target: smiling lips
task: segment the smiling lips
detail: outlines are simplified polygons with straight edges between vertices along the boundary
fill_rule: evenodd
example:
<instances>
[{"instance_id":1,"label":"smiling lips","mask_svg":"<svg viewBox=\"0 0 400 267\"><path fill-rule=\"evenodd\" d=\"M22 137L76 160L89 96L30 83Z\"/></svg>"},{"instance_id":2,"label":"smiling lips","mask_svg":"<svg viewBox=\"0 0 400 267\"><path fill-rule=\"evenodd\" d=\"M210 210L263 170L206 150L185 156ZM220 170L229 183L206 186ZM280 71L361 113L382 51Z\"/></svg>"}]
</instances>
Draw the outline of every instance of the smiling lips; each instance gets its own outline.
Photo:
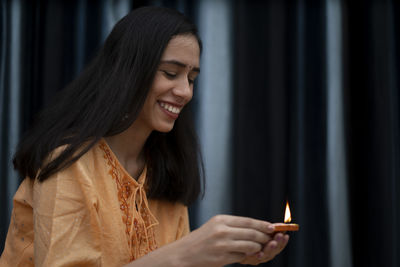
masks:
<instances>
[{"instance_id":1,"label":"smiling lips","mask_svg":"<svg viewBox=\"0 0 400 267\"><path fill-rule=\"evenodd\" d=\"M177 107L167 103L163 102L159 102L159 104L167 114L175 119L177 118L181 110L181 107Z\"/></svg>"}]
</instances>

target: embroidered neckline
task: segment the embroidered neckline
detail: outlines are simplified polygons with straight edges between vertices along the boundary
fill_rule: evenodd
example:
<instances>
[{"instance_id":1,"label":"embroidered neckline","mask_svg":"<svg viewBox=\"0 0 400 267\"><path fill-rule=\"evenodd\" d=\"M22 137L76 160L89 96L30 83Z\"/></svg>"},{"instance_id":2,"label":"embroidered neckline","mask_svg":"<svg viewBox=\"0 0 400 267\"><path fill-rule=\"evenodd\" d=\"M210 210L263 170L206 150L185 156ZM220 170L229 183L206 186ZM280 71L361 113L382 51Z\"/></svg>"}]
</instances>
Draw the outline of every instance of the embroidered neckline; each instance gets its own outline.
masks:
<instances>
[{"instance_id":1,"label":"embroidered neckline","mask_svg":"<svg viewBox=\"0 0 400 267\"><path fill-rule=\"evenodd\" d=\"M115 182L118 194L118 198L123 222L125 226L125 231L127 236L127 240L131 253L131 260L134 260L156 249L157 245L154 232L154 227L159 223L149 209L145 190L146 174L146 166L137 181L129 175L127 171L123 168L114 154L105 141L104 139L99 142L99 147L103 152L103 156L109 167L109 174Z\"/></svg>"}]
</instances>

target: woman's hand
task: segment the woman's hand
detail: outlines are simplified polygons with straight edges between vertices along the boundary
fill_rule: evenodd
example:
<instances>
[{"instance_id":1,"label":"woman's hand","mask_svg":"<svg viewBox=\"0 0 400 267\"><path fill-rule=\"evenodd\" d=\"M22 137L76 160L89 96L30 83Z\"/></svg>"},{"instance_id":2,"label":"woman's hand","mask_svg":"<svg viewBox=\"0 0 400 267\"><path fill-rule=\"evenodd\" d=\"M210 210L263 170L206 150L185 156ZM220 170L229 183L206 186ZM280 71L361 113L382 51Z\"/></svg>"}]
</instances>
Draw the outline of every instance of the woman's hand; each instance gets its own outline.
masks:
<instances>
[{"instance_id":1,"label":"woman's hand","mask_svg":"<svg viewBox=\"0 0 400 267\"><path fill-rule=\"evenodd\" d=\"M243 217L224 215L217 215L211 219L201 227L175 243L176 251L185 251L179 257L180 266L199 266L216 267L238 262L249 264L256 264L270 260L284 248L289 238L280 233L275 235L273 224L264 221Z\"/></svg>"},{"instance_id":2,"label":"woman's hand","mask_svg":"<svg viewBox=\"0 0 400 267\"><path fill-rule=\"evenodd\" d=\"M271 260L284 249L287 244L289 239L289 235L281 233L276 233L273 238L273 239L266 243L261 251L253 255L248 256L242 261L239 263L244 264L257 265L261 263L266 262Z\"/></svg>"},{"instance_id":3,"label":"woman's hand","mask_svg":"<svg viewBox=\"0 0 400 267\"><path fill-rule=\"evenodd\" d=\"M160 248L130 263L128 267L145 266L151 267L160 266L171 267L175 266L184 267L218 267L233 263L251 264L255 265L272 259L286 246L289 237L281 233L274 233L274 225L268 222L245 217L232 216L228 215L217 215L202 226L181 239Z\"/></svg>"}]
</instances>

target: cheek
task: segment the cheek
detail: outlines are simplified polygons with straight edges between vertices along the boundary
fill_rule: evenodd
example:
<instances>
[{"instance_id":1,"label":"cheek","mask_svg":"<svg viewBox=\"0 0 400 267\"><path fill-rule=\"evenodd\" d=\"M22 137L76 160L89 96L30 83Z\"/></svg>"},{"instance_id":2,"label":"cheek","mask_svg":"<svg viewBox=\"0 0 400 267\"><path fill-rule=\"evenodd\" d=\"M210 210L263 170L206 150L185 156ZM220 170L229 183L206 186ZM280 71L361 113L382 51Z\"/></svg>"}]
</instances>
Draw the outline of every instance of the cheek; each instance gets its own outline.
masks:
<instances>
[{"instance_id":1,"label":"cheek","mask_svg":"<svg viewBox=\"0 0 400 267\"><path fill-rule=\"evenodd\" d=\"M162 88L166 87L170 82L164 75L163 73L159 72L156 73L154 80L150 89L149 94L156 94L160 93L161 90L162 92Z\"/></svg>"},{"instance_id":2,"label":"cheek","mask_svg":"<svg viewBox=\"0 0 400 267\"><path fill-rule=\"evenodd\" d=\"M141 112L140 112L143 117L147 117L151 116L152 110L153 110L156 103L156 101L151 93L152 92L149 92L143 105Z\"/></svg>"}]
</instances>

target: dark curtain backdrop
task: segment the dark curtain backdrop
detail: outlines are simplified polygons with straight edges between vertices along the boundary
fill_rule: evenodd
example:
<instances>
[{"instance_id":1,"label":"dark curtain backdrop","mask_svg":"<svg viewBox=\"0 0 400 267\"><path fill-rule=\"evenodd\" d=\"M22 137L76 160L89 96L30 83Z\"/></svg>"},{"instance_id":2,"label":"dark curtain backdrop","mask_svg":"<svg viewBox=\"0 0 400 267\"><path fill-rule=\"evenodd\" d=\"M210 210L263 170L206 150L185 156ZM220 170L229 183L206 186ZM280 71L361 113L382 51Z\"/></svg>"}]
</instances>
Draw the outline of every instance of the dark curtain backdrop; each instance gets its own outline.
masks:
<instances>
[{"instance_id":1,"label":"dark curtain backdrop","mask_svg":"<svg viewBox=\"0 0 400 267\"><path fill-rule=\"evenodd\" d=\"M233 200L236 213L252 217L282 221L283 204L288 199L292 205L292 216L301 226L301 230L291 236L291 243L283 255L265 266L331 266L335 256L331 252L329 230L331 226L328 212L327 151L327 90L326 23L327 1L237 1L235 8L235 71L234 150L234 188ZM342 83L347 179L352 266L400 266L400 201L399 86L400 68L399 47L399 3L395 1L371 1L331 1L340 3L342 14L341 34L342 42Z\"/></svg>"},{"instance_id":2,"label":"dark curtain backdrop","mask_svg":"<svg viewBox=\"0 0 400 267\"><path fill-rule=\"evenodd\" d=\"M400 3L394 0L391 6L386 6L391 1L373 1L366 5L361 5L362 1L349 1L345 11L347 15L346 54L348 62L345 88L347 141L349 165L349 175L351 218L351 226L353 242L354 263L358 266L400 266L400 141L399 137L400 113L400 37ZM357 16L352 15L357 9Z\"/></svg>"},{"instance_id":3,"label":"dark curtain backdrop","mask_svg":"<svg viewBox=\"0 0 400 267\"><path fill-rule=\"evenodd\" d=\"M292 3L278 0L268 4L263 1L240 1L236 7L235 66L236 75L235 88L235 121L234 125L235 155L234 165L235 171L235 190L234 194L235 212L248 216L275 221L283 221L284 205L287 199L291 203L293 220L300 225L301 231L291 235L291 244L283 255L265 266L329 266L330 260L328 236L329 232L326 184L326 130L325 25L325 7L322 1Z\"/></svg>"},{"instance_id":4,"label":"dark curtain backdrop","mask_svg":"<svg viewBox=\"0 0 400 267\"><path fill-rule=\"evenodd\" d=\"M347 266L400 267L400 147L399 138L400 14L399 3L392 0L312 1L300 0L296 1L214 0L232 5L232 67L233 86L231 184L232 213L272 221L282 221L285 201L290 201L293 221L300 224L300 231L291 235L290 243L284 252L271 262L261 266L332 267ZM2 251L9 223L13 180L17 179L11 169L10 154L15 148L13 143L32 123L35 113L50 101L55 93L71 81L96 52L103 41L107 7L118 5L123 1L102 0L62 1L41 0L23 1L1 0L0 25L1 32L0 61L1 144L0 155L0 251ZM344 256L336 253L332 240L333 222L342 221L334 215L343 213L332 209L330 196L331 190L328 140L330 135L329 118L329 58L327 54L327 19L331 2L340 7L339 32L341 51L336 55L340 60L340 101L343 114L343 145L345 152L344 191L338 196L345 200L345 226L348 218L348 265L339 265L336 260ZM174 1L128 1L130 9L145 5L154 4L177 8L198 22L202 19L196 11L201 1L178 0ZM15 21L15 4L20 7L20 20ZM196 225L196 206L191 211L192 223ZM19 83L17 98L12 97L15 83ZM11 113L16 105L18 109L17 118ZM17 63L19 71L13 72L12 65ZM9 131L16 125L17 133ZM17 39L12 36L16 32L20 33ZM19 56L15 63L15 50Z\"/></svg>"}]
</instances>

